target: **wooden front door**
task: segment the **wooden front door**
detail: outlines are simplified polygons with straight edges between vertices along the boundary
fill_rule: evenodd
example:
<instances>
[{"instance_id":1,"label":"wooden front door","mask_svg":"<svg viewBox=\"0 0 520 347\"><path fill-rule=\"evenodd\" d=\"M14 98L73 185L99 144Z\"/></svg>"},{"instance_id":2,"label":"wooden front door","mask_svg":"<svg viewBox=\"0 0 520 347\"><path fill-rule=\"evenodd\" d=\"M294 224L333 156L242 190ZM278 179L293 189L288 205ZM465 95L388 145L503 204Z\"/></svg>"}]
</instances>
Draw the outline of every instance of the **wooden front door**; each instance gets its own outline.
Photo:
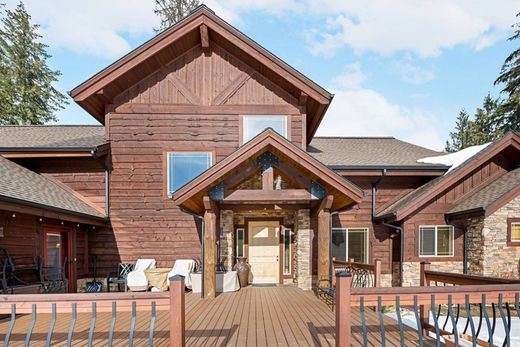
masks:
<instances>
[{"instance_id":1,"label":"wooden front door","mask_svg":"<svg viewBox=\"0 0 520 347\"><path fill-rule=\"evenodd\" d=\"M280 231L280 223L277 221L250 221L248 225L249 255L249 263L251 267L252 281L253 284L262 284L279 283L280 275L279 255L280 251L279 243Z\"/></svg>"}]
</instances>

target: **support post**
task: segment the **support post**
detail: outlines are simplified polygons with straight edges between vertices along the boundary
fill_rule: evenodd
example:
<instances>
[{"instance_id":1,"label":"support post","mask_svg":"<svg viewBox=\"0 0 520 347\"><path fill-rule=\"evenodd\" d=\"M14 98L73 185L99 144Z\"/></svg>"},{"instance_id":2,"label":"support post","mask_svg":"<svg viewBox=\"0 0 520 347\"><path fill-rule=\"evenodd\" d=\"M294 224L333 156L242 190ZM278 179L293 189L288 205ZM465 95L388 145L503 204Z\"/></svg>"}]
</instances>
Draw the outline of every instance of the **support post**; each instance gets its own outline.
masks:
<instances>
[{"instance_id":1,"label":"support post","mask_svg":"<svg viewBox=\"0 0 520 347\"><path fill-rule=\"evenodd\" d=\"M429 324L429 305L425 305L421 304L420 307L420 322L421 326L423 329L423 334L426 334L425 329ZM430 269L430 263L428 262L421 262L420 265L420 285L421 287L425 287L430 285L430 281L427 278L425 272L426 271Z\"/></svg>"},{"instance_id":2,"label":"support post","mask_svg":"<svg viewBox=\"0 0 520 347\"><path fill-rule=\"evenodd\" d=\"M375 259L374 272L374 287L381 287L381 259Z\"/></svg>"},{"instance_id":3,"label":"support post","mask_svg":"<svg viewBox=\"0 0 520 347\"><path fill-rule=\"evenodd\" d=\"M330 251L330 237L329 224L330 212L327 210L321 210L318 214L318 270L317 268L318 276L318 281L330 278L330 265L329 261Z\"/></svg>"},{"instance_id":4,"label":"support post","mask_svg":"<svg viewBox=\"0 0 520 347\"><path fill-rule=\"evenodd\" d=\"M176 275L169 278L170 282L170 347L185 347L185 290L184 277Z\"/></svg>"},{"instance_id":5,"label":"support post","mask_svg":"<svg viewBox=\"0 0 520 347\"><path fill-rule=\"evenodd\" d=\"M262 172L262 189L265 190L273 190L274 188L274 171L272 167L271 167Z\"/></svg>"},{"instance_id":6,"label":"support post","mask_svg":"<svg viewBox=\"0 0 520 347\"><path fill-rule=\"evenodd\" d=\"M204 231L204 292L204 298L211 299L216 297L216 278L217 236L217 209L214 203L208 197L204 197L204 204L205 208L204 219L205 226Z\"/></svg>"},{"instance_id":7,"label":"support post","mask_svg":"<svg viewBox=\"0 0 520 347\"><path fill-rule=\"evenodd\" d=\"M351 297L351 291L352 277L350 273L342 272L336 275L336 327L336 347L351 346Z\"/></svg>"}]
</instances>

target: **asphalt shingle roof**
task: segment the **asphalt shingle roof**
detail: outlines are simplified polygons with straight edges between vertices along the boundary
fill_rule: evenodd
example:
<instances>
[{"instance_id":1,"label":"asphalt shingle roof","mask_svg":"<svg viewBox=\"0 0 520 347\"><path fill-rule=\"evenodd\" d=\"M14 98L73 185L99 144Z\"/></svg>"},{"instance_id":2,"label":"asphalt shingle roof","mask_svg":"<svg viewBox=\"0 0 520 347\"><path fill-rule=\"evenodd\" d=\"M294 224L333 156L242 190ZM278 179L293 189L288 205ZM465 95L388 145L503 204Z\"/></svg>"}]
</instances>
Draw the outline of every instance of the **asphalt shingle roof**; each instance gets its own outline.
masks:
<instances>
[{"instance_id":1,"label":"asphalt shingle roof","mask_svg":"<svg viewBox=\"0 0 520 347\"><path fill-rule=\"evenodd\" d=\"M0 126L0 149L54 149L58 150L77 149L92 149L105 143L105 129L103 126L75 125L43 125L41 126Z\"/></svg>"},{"instance_id":2,"label":"asphalt shingle roof","mask_svg":"<svg viewBox=\"0 0 520 347\"><path fill-rule=\"evenodd\" d=\"M403 167L401 166L419 167L435 167L444 168L444 165L426 164L418 163L417 160L421 158L442 155L446 153L435 151L409 143L402 141L392 137L315 137L307 148L308 153L326 165L333 167L353 167L358 166L363 167L372 166Z\"/></svg>"},{"instance_id":3,"label":"asphalt shingle roof","mask_svg":"<svg viewBox=\"0 0 520 347\"><path fill-rule=\"evenodd\" d=\"M46 177L36 173L0 156L0 200L32 205L36 205L64 212L71 212L75 214L100 218L105 218L104 214L94 208L57 183Z\"/></svg>"},{"instance_id":4,"label":"asphalt shingle roof","mask_svg":"<svg viewBox=\"0 0 520 347\"><path fill-rule=\"evenodd\" d=\"M487 210L485 209L510 191L520 186L520 167L505 174L490 184L464 198L453 208L446 214L456 214L468 211L483 210Z\"/></svg>"}]
</instances>

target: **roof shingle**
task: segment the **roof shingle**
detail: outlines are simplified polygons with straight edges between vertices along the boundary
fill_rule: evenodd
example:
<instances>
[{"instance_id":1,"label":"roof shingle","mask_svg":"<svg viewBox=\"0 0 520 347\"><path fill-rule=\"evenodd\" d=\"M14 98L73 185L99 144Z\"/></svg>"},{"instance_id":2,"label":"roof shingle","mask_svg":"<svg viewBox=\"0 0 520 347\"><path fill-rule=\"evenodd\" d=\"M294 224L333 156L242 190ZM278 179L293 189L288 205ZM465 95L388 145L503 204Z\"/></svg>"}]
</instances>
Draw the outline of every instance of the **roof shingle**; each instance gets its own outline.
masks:
<instances>
[{"instance_id":1,"label":"roof shingle","mask_svg":"<svg viewBox=\"0 0 520 347\"><path fill-rule=\"evenodd\" d=\"M102 213L86 203L69 191L50 179L34 172L0 156L0 200L31 205L38 205L44 208L48 208L74 214L104 219L106 217Z\"/></svg>"},{"instance_id":2,"label":"roof shingle","mask_svg":"<svg viewBox=\"0 0 520 347\"><path fill-rule=\"evenodd\" d=\"M25 149L29 150L42 149L58 150L77 149L92 149L105 143L105 130L103 126L75 125L43 125L41 126L0 126L0 149Z\"/></svg>"}]
</instances>

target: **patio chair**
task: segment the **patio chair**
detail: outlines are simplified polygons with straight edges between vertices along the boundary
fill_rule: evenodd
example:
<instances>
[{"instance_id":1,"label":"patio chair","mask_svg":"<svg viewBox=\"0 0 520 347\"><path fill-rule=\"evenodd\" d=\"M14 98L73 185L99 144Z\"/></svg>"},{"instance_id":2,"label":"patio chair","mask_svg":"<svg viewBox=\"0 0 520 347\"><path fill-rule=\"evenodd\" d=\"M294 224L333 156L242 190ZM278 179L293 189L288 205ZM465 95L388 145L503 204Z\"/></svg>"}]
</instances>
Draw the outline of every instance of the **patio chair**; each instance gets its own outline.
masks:
<instances>
[{"instance_id":1,"label":"patio chair","mask_svg":"<svg viewBox=\"0 0 520 347\"><path fill-rule=\"evenodd\" d=\"M126 282L127 286L130 291L144 291L148 290L148 280L145 274L145 270L150 269L156 269L156 263L155 259L138 259L133 270L128 273Z\"/></svg>"},{"instance_id":2,"label":"patio chair","mask_svg":"<svg viewBox=\"0 0 520 347\"><path fill-rule=\"evenodd\" d=\"M191 259L180 259L176 260L172 269L168 274L168 284L170 283L169 278L175 275L180 275L184 277L185 281L185 286L191 289L192 284L190 274L194 272L196 264L195 260Z\"/></svg>"},{"instance_id":3,"label":"patio chair","mask_svg":"<svg viewBox=\"0 0 520 347\"><path fill-rule=\"evenodd\" d=\"M134 265L131 263L119 263L117 270L117 272L108 272L106 278L107 292L110 292L110 288L111 284L117 284L120 293L123 286L125 293L128 289L127 284L127 277L130 272L134 269Z\"/></svg>"}]
</instances>

